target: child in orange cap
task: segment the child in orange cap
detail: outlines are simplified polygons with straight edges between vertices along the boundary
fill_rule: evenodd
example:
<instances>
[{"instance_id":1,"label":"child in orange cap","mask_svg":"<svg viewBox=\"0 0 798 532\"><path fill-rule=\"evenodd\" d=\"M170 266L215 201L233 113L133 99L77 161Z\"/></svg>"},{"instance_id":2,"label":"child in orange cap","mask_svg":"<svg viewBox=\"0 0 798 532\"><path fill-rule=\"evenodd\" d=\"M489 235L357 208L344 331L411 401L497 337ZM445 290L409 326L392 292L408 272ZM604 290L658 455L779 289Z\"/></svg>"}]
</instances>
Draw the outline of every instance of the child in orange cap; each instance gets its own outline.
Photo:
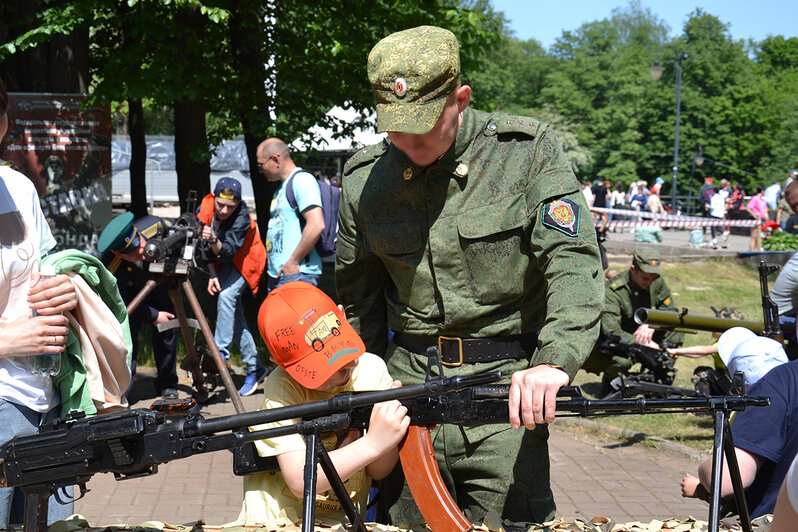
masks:
<instances>
[{"instance_id":1,"label":"child in orange cap","mask_svg":"<svg viewBox=\"0 0 798 532\"><path fill-rule=\"evenodd\" d=\"M258 318L259 331L278 366L268 377L264 385L263 410L327 399L340 392L378 390L401 386L400 382L392 380L381 357L366 352L363 342L331 299L318 289L307 283L297 281L284 284L271 292L261 307ZM363 437L349 435L339 444L335 434L322 434L322 440L356 507L364 517L372 477L379 480L391 472L398 458L397 446L410 424L406 408L397 400L375 405L370 418L370 428ZM260 456L276 456L281 472L249 475L244 478L245 497L239 521L247 525L283 526L301 522L304 484L305 444L302 435L295 434L255 442ZM347 523L347 519L322 470L318 467L316 519L326 524ZM291 425L298 420L287 420L256 426L252 430Z\"/></svg>"}]
</instances>

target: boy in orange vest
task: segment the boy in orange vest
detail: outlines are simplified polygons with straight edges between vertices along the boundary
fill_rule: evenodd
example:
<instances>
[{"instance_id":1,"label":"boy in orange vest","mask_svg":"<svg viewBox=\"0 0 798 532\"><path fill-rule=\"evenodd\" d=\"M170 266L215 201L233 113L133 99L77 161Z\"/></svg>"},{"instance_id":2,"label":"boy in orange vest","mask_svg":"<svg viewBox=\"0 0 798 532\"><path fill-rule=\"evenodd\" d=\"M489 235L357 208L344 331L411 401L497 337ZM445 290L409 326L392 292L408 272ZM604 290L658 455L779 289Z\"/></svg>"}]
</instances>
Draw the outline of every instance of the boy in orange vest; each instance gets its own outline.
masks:
<instances>
[{"instance_id":1,"label":"boy in orange vest","mask_svg":"<svg viewBox=\"0 0 798 532\"><path fill-rule=\"evenodd\" d=\"M198 214L199 220L204 224L202 235L216 259L215 269L211 263L208 291L212 296L218 294L216 330L213 338L224 358L229 358L229 349L234 340L238 344L246 370L246 379L239 393L243 396L251 395L268 372L260 362L253 337L247 326L241 296L247 286L256 294L266 261L266 251L259 235L256 223L249 213L246 203L241 200L241 183L232 177L222 177L216 184L213 194L209 194L203 198Z\"/></svg>"}]
</instances>

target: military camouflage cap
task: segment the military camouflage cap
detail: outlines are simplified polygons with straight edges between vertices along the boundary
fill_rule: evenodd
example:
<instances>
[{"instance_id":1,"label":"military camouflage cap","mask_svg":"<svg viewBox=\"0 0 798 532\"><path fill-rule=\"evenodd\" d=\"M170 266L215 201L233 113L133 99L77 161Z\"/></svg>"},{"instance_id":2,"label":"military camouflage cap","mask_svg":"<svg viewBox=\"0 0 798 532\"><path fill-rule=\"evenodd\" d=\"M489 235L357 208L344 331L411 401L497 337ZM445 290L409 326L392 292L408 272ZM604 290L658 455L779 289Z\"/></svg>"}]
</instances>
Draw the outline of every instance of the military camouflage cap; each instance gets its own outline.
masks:
<instances>
[{"instance_id":1,"label":"military camouflage cap","mask_svg":"<svg viewBox=\"0 0 798 532\"><path fill-rule=\"evenodd\" d=\"M430 26L421 26L392 34L377 43L368 56L368 77L374 94L377 113L377 132L390 131L419 134L426 133L434 127L443 109L447 97L458 85L460 78L459 44L454 34L446 29Z\"/></svg>"},{"instance_id":2,"label":"military camouflage cap","mask_svg":"<svg viewBox=\"0 0 798 532\"><path fill-rule=\"evenodd\" d=\"M653 247L640 247L634 248L633 263L638 269L646 273L662 275L661 261L662 262L660 251Z\"/></svg>"}]
</instances>

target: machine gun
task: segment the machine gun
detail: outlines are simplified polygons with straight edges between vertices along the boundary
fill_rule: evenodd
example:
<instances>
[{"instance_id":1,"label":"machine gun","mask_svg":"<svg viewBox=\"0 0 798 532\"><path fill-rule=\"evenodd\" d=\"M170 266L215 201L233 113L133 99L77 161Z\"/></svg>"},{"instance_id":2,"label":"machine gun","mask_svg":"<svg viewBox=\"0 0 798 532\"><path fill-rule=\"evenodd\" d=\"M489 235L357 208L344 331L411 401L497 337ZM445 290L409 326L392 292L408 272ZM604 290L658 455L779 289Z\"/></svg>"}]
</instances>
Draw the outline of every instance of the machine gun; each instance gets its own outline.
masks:
<instances>
[{"instance_id":1,"label":"machine gun","mask_svg":"<svg viewBox=\"0 0 798 532\"><path fill-rule=\"evenodd\" d=\"M205 248L199 245L202 226L195 213L197 200L197 192L193 190L189 192L186 204L186 209L173 225L161 227L159 234L148 239L143 253L145 260L151 263L150 272L170 272L180 274L188 274L188 267L196 266L195 257L195 252Z\"/></svg>"},{"instance_id":2,"label":"machine gun","mask_svg":"<svg viewBox=\"0 0 798 532\"><path fill-rule=\"evenodd\" d=\"M205 402L221 381L238 413L244 413L244 407L225 360L215 344L213 332L200 305L190 280L198 268L197 257L207 263L206 250L201 238L202 225L196 214L197 194L192 189L188 196L185 210L173 225L161 228L159 234L147 240L144 250L144 257L149 263L149 271L153 276L127 306L127 313L132 314L136 309L158 285L165 282L169 284L168 292L175 309L175 318L157 326L159 331L179 327L187 355L179 367L191 373L196 396L200 402ZM196 346L190 328L189 323L202 332L207 348ZM189 304L197 320L189 320L186 315L181 291Z\"/></svg>"},{"instance_id":3,"label":"machine gun","mask_svg":"<svg viewBox=\"0 0 798 532\"><path fill-rule=\"evenodd\" d=\"M421 396L401 401L407 408L412 424L400 447L400 458L408 485L427 524L433 532L472 531L472 526L456 505L441 480L427 426L445 423L473 426L489 423L504 423L508 421L508 385L490 385L474 387L436 397ZM723 455L727 461L743 531L751 532L751 525L730 428L728 423L730 412L743 410L747 407L769 406L769 397L748 397L744 395L702 397L611 399L590 400L584 397L578 387L565 387L559 390L556 407L557 417L595 417L615 415L635 415L659 413L710 413L714 418L712 489L709 511L708 530L717 532L719 527L720 495ZM358 427L366 426L370 415L370 406L353 411L351 426Z\"/></svg>"},{"instance_id":4,"label":"machine gun","mask_svg":"<svg viewBox=\"0 0 798 532\"><path fill-rule=\"evenodd\" d=\"M26 532L44 532L46 528L48 497L63 487L77 484L82 497L87 491L86 484L93 474L111 472L118 481L157 473L158 465L177 459L213 451L237 448L246 442L296 433L305 434L311 464L320 462L338 497L355 523L360 519L339 478L321 443L319 434L343 426L354 408L379 402L416 396L438 396L469 387L497 382L503 376L499 371L480 374L450 377L433 377L421 384L383 391L340 394L328 400L210 419L202 418L197 407L172 422L162 411L138 409L85 418L82 413L75 413L41 429L39 434L14 438L6 447L0 469L0 487L17 486L22 488L26 497L24 524ZM313 511L316 465L306 469L306 511ZM248 430L250 426L295 418L308 419L295 425L252 432ZM314 520L312 515L306 515L305 521L312 527ZM359 529L366 532L361 521Z\"/></svg>"},{"instance_id":5,"label":"machine gun","mask_svg":"<svg viewBox=\"0 0 798 532\"><path fill-rule=\"evenodd\" d=\"M763 335L773 339L783 344L784 338L780 325L778 307L769 296L768 283L768 276L773 273L779 270L779 266L768 266L765 261L760 261L758 269L759 274L764 325Z\"/></svg>"},{"instance_id":6,"label":"machine gun","mask_svg":"<svg viewBox=\"0 0 798 532\"><path fill-rule=\"evenodd\" d=\"M321 466L355 530L365 532L365 527L320 439L321 432L367 426L371 404L397 399L407 406L413 424L400 445L400 457L411 490L432 532L466 531L472 528L447 491L437 467L428 428L432 424L451 423L467 425L508 422L508 385L494 385L503 375L499 372L451 377L432 377L428 369L426 382L391 390L340 394L328 400L205 420L195 409L169 423L163 412L148 410L134 410L87 418L76 415L43 428L40 434L16 438L7 445L0 470L0 486L21 486L26 495L25 528L26 532L40 532L46 530L47 498L60 487L77 484L82 495L87 491L86 482L96 473L111 472L120 480L155 474L158 465L172 460L218 450L237 448L248 442L296 433L303 434L307 445L302 531L313 531L317 464ZM588 400L578 388L566 387L559 391L556 409L560 416L593 416L659 413L711 412L715 419L712 496L710 503L710 530L717 532L723 453L727 459L744 530L751 529L728 421L730 412L770 404L767 397L728 396L695 398ZM302 421L292 425L250 432L248 426L296 418ZM436 366L441 376L442 368L435 348L429 348L430 366Z\"/></svg>"},{"instance_id":7,"label":"machine gun","mask_svg":"<svg viewBox=\"0 0 798 532\"><path fill-rule=\"evenodd\" d=\"M614 399L620 397L630 397L641 394L652 396L664 397L699 396L697 392L690 389L673 386L676 370L673 366L673 358L663 349L657 349L634 343L630 343L618 335L601 331L595 349L602 353L609 355L621 355L641 364L642 372L625 372L611 381L612 391L603 399Z\"/></svg>"}]
</instances>

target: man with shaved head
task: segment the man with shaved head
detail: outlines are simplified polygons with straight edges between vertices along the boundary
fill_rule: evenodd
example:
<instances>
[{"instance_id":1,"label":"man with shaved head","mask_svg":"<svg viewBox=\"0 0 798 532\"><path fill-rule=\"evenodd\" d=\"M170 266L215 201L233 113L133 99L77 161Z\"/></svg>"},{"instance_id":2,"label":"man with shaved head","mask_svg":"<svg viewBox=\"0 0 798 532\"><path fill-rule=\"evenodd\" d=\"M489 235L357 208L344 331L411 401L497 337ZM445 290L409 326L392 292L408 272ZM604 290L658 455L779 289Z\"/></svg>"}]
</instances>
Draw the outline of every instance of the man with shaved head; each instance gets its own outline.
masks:
<instances>
[{"instance_id":1,"label":"man with shaved head","mask_svg":"<svg viewBox=\"0 0 798 532\"><path fill-rule=\"evenodd\" d=\"M319 187L313 175L299 167L292 160L288 146L279 138L270 138L260 144L257 151L257 168L268 181L280 183L280 188L275 192L270 211L270 216L265 243L268 255L267 271L268 275L268 291L290 281L304 281L317 286L322 271L321 258L315 247L325 226ZM288 186L292 187L297 208L290 206L286 192Z\"/></svg>"}]
</instances>

